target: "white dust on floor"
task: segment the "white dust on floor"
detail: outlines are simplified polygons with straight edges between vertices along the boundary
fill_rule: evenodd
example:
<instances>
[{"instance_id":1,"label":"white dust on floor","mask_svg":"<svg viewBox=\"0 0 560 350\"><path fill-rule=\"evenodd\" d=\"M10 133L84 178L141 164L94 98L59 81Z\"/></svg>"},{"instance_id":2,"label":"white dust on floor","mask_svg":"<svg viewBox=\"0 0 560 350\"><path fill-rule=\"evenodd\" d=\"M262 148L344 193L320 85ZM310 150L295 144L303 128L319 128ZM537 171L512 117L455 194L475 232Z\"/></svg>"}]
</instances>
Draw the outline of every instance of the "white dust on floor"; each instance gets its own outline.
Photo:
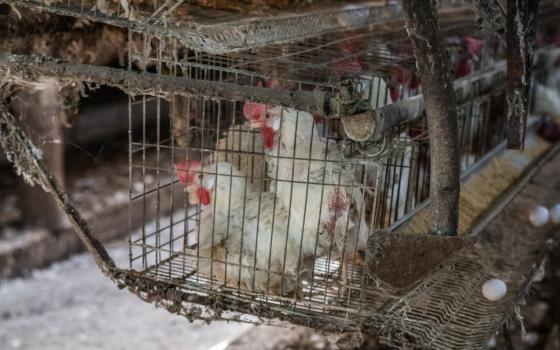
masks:
<instances>
[{"instance_id":1,"label":"white dust on floor","mask_svg":"<svg viewBox=\"0 0 560 350\"><path fill-rule=\"evenodd\" d=\"M39 349L43 350L76 349L132 349L136 350L159 349L171 350L176 349L223 349L232 340L252 327L246 324L215 322L209 325L198 323L190 323L184 318L169 313L144 302L125 290L120 290L107 278L100 271L88 254L81 254L42 270L37 270L27 278L0 281L0 349ZM128 248L126 244L111 245L110 253L120 266L128 264Z\"/></svg>"}]
</instances>

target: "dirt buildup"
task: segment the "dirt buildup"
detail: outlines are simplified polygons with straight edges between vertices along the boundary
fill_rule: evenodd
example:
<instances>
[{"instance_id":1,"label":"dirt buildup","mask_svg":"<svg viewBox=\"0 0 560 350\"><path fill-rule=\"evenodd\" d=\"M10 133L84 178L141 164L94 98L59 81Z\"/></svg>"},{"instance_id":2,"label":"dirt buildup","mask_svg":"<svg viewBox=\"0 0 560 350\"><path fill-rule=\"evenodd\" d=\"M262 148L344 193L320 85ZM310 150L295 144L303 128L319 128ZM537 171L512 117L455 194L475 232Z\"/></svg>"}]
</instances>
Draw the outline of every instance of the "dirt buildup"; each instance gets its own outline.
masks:
<instances>
[{"instance_id":1,"label":"dirt buildup","mask_svg":"<svg viewBox=\"0 0 560 350\"><path fill-rule=\"evenodd\" d=\"M92 22L84 19L59 16L43 12L35 11L22 7L0 5L0 32L4 34L0 39L0 52L8 52L16 54L40 54L47 55L78 63L101 65L117 64L124 67L127 47L126 42L126 31L120 28ZM78 112L79 100L83 93L82 84L61 84L60 89L61 103L64 108L62 119L65 126L70 127Z\"/></svg>"},{"instance_id":2,"label":"dirt buildup","mask_svg":"<svg viewBox=\"0 0 560 350\"><path fill-rule=\"evenodd\" d=\"M8 160L13 163L16 174L22 176L27 183L31 185L40 185L48 192L48 188L44 180L37 167L34 157L42 158L41 151L32 144L30 142L15 125L15 117L7 112L7 107L0 105L0 144ZM27 143L29 147L23 147ZM36 154L30 154L30 150Z\"/></svg>"},{"instance_id":3,"label":"dirt buildup","mask_svg":"<svg viewBox=\"0 0 560 350\"><path fill-rule=\"evenodd\" d=\"M368 270L371 278L380 280L397 289L405 289L411 287L428 276L433 272L439 269L444 261L465 246L469 242L467 238L459 237L427 236L425 235L389 233L382 232L371 236L368 242L368 253L366 257Z\"/></svg>"}]
</instances>

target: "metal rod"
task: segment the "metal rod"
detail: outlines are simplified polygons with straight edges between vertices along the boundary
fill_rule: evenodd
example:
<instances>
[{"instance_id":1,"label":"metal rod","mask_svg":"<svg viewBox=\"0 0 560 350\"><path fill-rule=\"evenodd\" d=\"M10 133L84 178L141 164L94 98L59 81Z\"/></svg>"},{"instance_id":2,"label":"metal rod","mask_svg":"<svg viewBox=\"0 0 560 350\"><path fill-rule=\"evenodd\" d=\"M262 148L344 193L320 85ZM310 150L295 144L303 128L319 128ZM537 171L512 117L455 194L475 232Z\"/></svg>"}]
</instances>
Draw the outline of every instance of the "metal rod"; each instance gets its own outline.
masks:
<instances>
[{"instance_id":1,"label":"metal rod","mask_svg":"<svg viewBox=\"0 0 560 350\"><path fill-rule=\"evenodd\" d=\"M376 123L374 139L379 139L384 132L397 125L407 123L421 118L424 114L425 107L423 93L422 94L378 108L372 111L376 119ZM453 84L456 96L456 102L460 104L487 93L498 85L505 83L506 79L506 62L504 60L498 62L489 68L480 72L480 73L456 80Z\"/></svg>"},{"instance_id":2,"label":"metal rod","mask_svg":"<svg viewBox=\"0 0 560 350\"><path fill-rule=\"evenodd\" d=\"M529 104L530 85L533 65L533 50L536 27L536 20L539 4L539 0L507 0L507 16L506 20L507 30L507 36L508 88L507 94L508 98L508 148L511 149L523 150L524 146L527 119Z\"/></svg>"}]
</instances>

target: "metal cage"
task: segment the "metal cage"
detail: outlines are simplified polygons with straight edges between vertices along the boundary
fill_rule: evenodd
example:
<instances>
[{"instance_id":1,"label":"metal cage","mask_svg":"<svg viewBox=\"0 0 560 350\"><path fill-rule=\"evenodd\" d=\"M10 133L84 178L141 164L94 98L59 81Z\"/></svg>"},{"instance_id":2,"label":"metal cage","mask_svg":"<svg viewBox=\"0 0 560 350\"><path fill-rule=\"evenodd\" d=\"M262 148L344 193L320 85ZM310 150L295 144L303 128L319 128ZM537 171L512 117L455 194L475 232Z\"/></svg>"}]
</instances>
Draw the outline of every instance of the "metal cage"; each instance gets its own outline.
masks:
<instances>
[{"instance_id":1,"label":"metal cage","mask_svg":"<svg viewBox=\"0 0 560 350\"><path fill-rule=\"evenodd\" d=\"M329 324L350 329L358 325L386 302L391 288L369 279L362 264L365 245L359 233L395 229L428 203L429 191L429 137L424 116L391 128L380 139L357 143L347 136L340 122L289 108L246 101L178 95L171 98L171 111L168 116L158 112L155 121L144 120L143 131L130 133L131 205L148 212L148 198L158 197L156 203L169 203L170 213L157 212L155 222L143 222L142 235L131 237L130 267L160 281L165 281L196 291L271 307L281 305L283 312L319 318ZM186 49L175 41L131 32L129 69L206 80L292 91L336 91L349 80L374 110L421 94L421 88L415 81L415 69L410 44L393 33L390 46L384 38L350 32L329 34L295 44L284 44L223 55L215 55ZM501 58L485 49L477 61L470 64L471 74L466 80L471 97L462 102L459 109L462 171L466 174L505 140L504 88L483 89L476 77L483 66L483 73L501 68L489 68ZM334 194L345 193L338 201L349 201L352 214L344 216L345 220L329 221L329 215L336 216ZM451 36L448 41L454 65L458 64L465 47ZM270 118L277 124L273 136L264 133ZM143 96L136 102L145 105L149 97ZM254 121L250 116L261 113Z\"/></svg>"}]
</instances>

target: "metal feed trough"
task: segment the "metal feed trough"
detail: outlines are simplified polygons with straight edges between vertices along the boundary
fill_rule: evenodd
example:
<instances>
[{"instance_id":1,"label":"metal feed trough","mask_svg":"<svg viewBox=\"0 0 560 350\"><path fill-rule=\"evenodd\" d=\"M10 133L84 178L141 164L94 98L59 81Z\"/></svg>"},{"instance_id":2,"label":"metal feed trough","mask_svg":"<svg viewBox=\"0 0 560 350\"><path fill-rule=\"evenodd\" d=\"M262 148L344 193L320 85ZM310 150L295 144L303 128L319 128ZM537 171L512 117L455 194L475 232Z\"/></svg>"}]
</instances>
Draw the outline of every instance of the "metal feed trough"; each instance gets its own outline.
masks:
<instances>
[{"instance_id":1,"label":"metal feed trough","mask_svg":"<svg viewBox=\"0 0 560 350\"><path fill-rule=\"evenodd\" d=\"M455 296L462 296L485 276L483 262L477 262L468 239L459 238L448 253L464 280L453 280L457 274L440 272L402 288L377 278L364 263L368 236L397 230L429 203L429 144L421 90L411 46L402 27L382 30L384 23L400 20L399 5L364 2L361 8L349 10L335 6L311 7L305 14L277 14L266 27L267 18L204 9L195 1L160 1L160 7L144 0L136 7L133 0L126 9L111 1L10 1L9 3L125 27L128 31L128 69L92 66L37 56L0 55L0 69L9 83L39 87L42 79L57 78L64 84L90 82L117 87L130 95L130 103L172 102L168 116L157 109L156 130L149 130L144 109L142 132L129 131L129 206L140 209L141 235L130 235L130 267L116 267L65 194L48 173L38 153L14 116L3 106L0 124L6 153L26 178L52 192L105 273L121 286L149 301L192 319L222 319L256 323L278 324L281 319L327 331L359 331L374 327L389 329L386 341L402 346L410 336L438 348L481 348L503 318L503 309L495 309L501 318L480 325L478 333L438 344L450 330L439 326L457 315ZM505 85L506 66L494 40L481 38L484 47L469 65L469 73L458 73L454 84L459 104L459 134L461 170L466 178L503 149L506 133ZM466 49L459 35L477 34L471 14L452 1L444 1L441 10L451 14L442 24L454 66L460 66ZM435 321L413 307L421 294L429 307L441 296L432 286L439 284L452 295ZM170 212L160 211L160 203L169 203ZM155 208L147 205L149 198L157 197ZM155 212L156 221L149 222L147 213Z\"/></svg>"}]
</instances>

